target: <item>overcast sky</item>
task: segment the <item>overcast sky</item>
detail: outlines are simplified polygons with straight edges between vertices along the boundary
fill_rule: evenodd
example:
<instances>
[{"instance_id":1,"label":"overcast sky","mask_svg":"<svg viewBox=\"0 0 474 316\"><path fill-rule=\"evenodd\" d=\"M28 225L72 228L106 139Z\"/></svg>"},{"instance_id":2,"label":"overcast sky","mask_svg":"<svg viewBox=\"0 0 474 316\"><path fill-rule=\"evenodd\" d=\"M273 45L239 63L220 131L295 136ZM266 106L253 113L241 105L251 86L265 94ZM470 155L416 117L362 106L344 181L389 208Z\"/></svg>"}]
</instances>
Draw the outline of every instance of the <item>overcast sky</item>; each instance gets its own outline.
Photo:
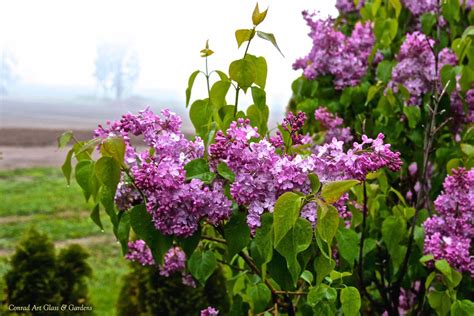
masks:
<instances>
[{"instance_id":1,"label":"overcast sky","mask_svg":"<svg viewBox=\"0 0 474 316\"><path fill-rule=\"evenodd\" d=\"M207 39L215 53L210 60L210 68L218 68L227 72L229 62L243 56L243 47L238 51L234 36L235 29L251 27L251 14L255 5L255 0L149 1L132 0L124 1L86 1L44 0L40 1L0 0L0 47L7 47L14 52L18 61L18 73L22 83L29 84L81 86L95 88L95 82L93 77L96 46L102 41L123 41L131 43L137 50L141 66L141 72L135 91L165 91L170 93L183 94L189 74L196 69L204 67L204 60L198 56ZM299 74L291 69L291 65L296 58L306 54L312 45L307 35L309 30L301 16L301 10L319 11L324 16L337 14L333 1L303 0L286 1L282 0L259 1L261 9L270 6L267 18L260 26L260 30L274 33L285 58L280 55L269 43L257 41L250 47L250 53L266 56L269 68L267 92L271 98L289 97L291 83Z\"/></svg>"}]
</instances>

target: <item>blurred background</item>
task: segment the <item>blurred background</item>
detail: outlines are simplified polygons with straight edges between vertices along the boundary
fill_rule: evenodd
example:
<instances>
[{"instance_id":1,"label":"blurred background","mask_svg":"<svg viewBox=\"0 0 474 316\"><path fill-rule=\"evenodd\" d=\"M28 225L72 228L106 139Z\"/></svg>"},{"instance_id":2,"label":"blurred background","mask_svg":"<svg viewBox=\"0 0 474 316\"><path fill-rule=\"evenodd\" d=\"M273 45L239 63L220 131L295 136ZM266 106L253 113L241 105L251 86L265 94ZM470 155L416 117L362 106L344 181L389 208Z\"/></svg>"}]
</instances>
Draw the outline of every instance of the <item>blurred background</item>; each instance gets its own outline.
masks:
<instances>
[{"instance_id":1,"label":"blurred background","mask_svg":"<svg viewBox=\"0 0 474 316\"><path fill-rule=\"evenodd\" d=\"M214 53L209 60L209 69L220 69L227 72L229 63L243 55L243 47L239 50L235 41L234 33L236 29L251 27L251 14L255 5L255 0L224 1L220 0L192 1L83 1L77 2L56 0L30 1L18 0L14 1L0 0L0 279L0 302L4 283L3 276L9 268L8 260L23 232L33 225L43 233L48 233L58 249L75 242L85 246L91 255L90 263L95 272L88 286L97 315L112 315L121 284L121 277L128 272L127 263L121 258L108 225L102 233L89 218L90 205L83 200L78 187L74 184L68 187L59 169L67 151L56 151L56 139L64 130L73 130L79 139L90 138L97 124L118 118L127 111L136 112L149 105L155 112L166 107L183 116L185 132L192 132L185 106L185 91L189 75L195 70L204 68L204 59L198 54L208 40ZM282 118L291 93L291 83L299 74L290 67L295 59L306 54L312 45L307 35L309 30L301 16L302 10L319 11L321 16L336 15L335 1L267 1L258 2L262 11L269 6L267 18L259 28L264 31L274 33L285 58L266 41L253 41L249 53L265 57L268 63L267 98L271 113L270 127ZM191 98L195 99L205 94L205 82L198 77ZM242 108L250 104L250 98L243 97Z\"/></svg>"}]
</instances>

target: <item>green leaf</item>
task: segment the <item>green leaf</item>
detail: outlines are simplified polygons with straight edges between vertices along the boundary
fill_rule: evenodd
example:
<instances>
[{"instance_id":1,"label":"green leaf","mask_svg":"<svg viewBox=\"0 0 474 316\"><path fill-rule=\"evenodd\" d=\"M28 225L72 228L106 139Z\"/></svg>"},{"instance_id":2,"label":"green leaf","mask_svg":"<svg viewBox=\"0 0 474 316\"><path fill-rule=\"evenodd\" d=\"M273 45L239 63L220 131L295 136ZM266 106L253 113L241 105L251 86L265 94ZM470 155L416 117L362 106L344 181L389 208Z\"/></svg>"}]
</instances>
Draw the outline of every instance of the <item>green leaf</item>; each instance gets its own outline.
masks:
<instances>
[{"instance_id":1,"label":"green leaf","mask_svg":"<svg viewBox=\"0 0 474 316\"><path fill-rule=\"evenodd\" d=\"M341 256L353 267L354 261L358 258L359 242L359 235L354 231L350 229L340 228L336 234L336 239L339 246L338 248Z\"/></svg>"},{"instance_id":2,"label":"green leaf","mask_svg":"<svg viewBox=\"0 0 474 316\"><path fill-rule=\"evenodd\" d=\"M138 239L143 239L150 249L153 255L155 262L159 264L163 263L163 257L164 255L172 245L173 238L162 235L155 227L152 221L152 217L147 211L145 205L137 205L130 210L130 224Z\"/></svg>"},{"instance_id":3,"label":"green leaf","mask_svg":"<svg viewBox=\"0 0 474 316\"><path fill-rule=\"evenodd\" d=\"M222 80L215 82L211 88L210 93L210 101L212 105L213 105L215 110L217 110L226 105L226 96L231 84L230 81L225 81Z\"/></svg>"},{"instance_id":4,"label":"green leaf","mask_svg":"<svg viewBox=\"0 0 474 316\"><path fill-rule=\"evenodd\" d=\"M401 12L402 6L400 2L400 0L391 0L389 1L391 5L395 10L396 14L396 18L398 18Z\"/></svg>"},{"instance_id":5,"label":"green leaf","mask_svg":"<svg viewBox=\"0 0 474 316\"><path fill-rule=\"evenodd\" d=\"M214 271L217 267L217 261L215 256L213 252L209 251L202 251L198 249L193 254L188 261L188 268L193 277L203 286L205 285L207 279L212 275Z\"/></svg>"},{"instance_id":6,"label":"green leaf","mask_svg":"<svg viewBox=\"0 0 474 316\"><path fill-rule=\"evenodd\" d=\"M419 262L423 264L430 261L434 260L434 256L431 254L427 255L425 255L420 258L419 261Z\"/></svg>"},{"instance_id":7,"label":"green leaf","mask_svg":"<svg viewBox=\"0 0 474 316\"><path fill-rule=\"evenodd\" d=\"M323 255L320 255L315 259L314 264L314 269L316 273L316 283L317 285L321 283L327 275L329 275L331 271L333 271L335 267L335 262L332 258L328 258Z\"/></svg>"},{"instance_id":8,"label":"green leaf","mask_svg":"<svg viewBox=\"0 0 474 316\"><path fill-rule=\"evenodd\" d=\"M386 245L389 252L392 256L397 253L397 248L399 244L402 240L405 235L407 230L405 221L400 217L392 216L388 216L384 221L382 225L382 238Z\"/></svg>"},{"instance_id":9,"label":"green leaf","mask_svg":"<svg viewBox=\"0 0 474 316\"><path fill-rule=\"evenodd\" d=\"M257 35L261 38L268 41L272 43L276 49L280 52L280 53L284 58L284 56L277 44L274 34L264 32L260 31L257 31Z\"/></svg>"},{"instance_id":10,"label":"green leaf","mask_svg":"<svg viewBox=\"0 0 474 316\"><path fill-rule=\"evenodd\" d=\"M380 62L377 66L376 72L377 78L383 82L383 83L387 83L391 80L392 74L392 70L395 64L393 61L392 61L385 60Z\"/></svg>"},{"instance_id":11,"label":"green leaf","mask_svg":"<svg viewBox=\"0 0 474 316\"><path fill-rule=\"evenodd\" d=\"M69 143L73 136L73 132L71 131L66 131L58 137L58 148L61 149L65 147Z\"/></svg>"},{"instance_id":12,"label":"green leaf","mask_svg":"<svg viewBox=\"0 0 474 316\"><path fill-rule=\"evenodd\" d=\"M273 215L270 213L266 213L261 216L261 225L256 231L254 239L255 247L258 254L252 256L255 258L259 258L259 264L262 266L267 263L271 261L273 253L273 226L272 228L273 220Z\"/></svg>"},{"instance_id":13,"label":"green leaf","mask_svg":"<svg viewBox=\"0 0 474 316\"><path fill-rule=\"evenodd\" d=\"M341 290L340 300L342 305L342 309L343 311L345 316L359 315L359 311L361 306L361 300L359 292L355 287L347 287Z\"/></svg>"},{"instance_id":14,"label":"green leaf","mask_svg":"<svg viewBox=\"0 0 474 316\"><path fill-rule=\"evenodd\" d=\"M254 86L251 87L252 97L253 101L256 106L261 110L263 110L266 106L266 92L261 88Z\"/></svg>"},{"instance_id":15,"label":"green leaf","mask_svg":"<svg viewBox=\"0 0 474 316\"><path fill-rule=\"evenodd\" d=\"M101 186L99 192L99 199L110 219L112 224L113 224L113 231L115 235L116 236L117 236L117 232L118 218L115 208L114 199L116 191L108 186Z\"/></svg>"},{"instance_id":16,"label":"green leaf","mask_svg":"<svg viewBox=\"0 0 474 316\"><path fill-rule=\"evenodd\" d=\"M460 282L462 278L462 275L457 271L451 268L451 267L447 261L443 259L444 260L439 260L435 261L435 266L438 271L439 271L446 277L448 285L452 288L456 287Z\"/></svg>"},{"instance_id":17,"label":"green leaf","mask_svg":"<svg viewBox=\"0 0 474 316\"><path fill-rule=\"evenodd\" d=\"M323 205L318 208L317 232L321 238L323 240L330 245L337 231L339 223L339 214L336 208L331 205L325 206Z\"/></svg>"},{"instance_id":18,"label":"green leaf","mask_svg":"<svg viewBox=\"0 0 474 316\"><path fill-rule=\"evenodd\" d=\"M274 243L277 247L279 243L291 229L296 223L299 217L302 200L301 196L295 193L291 192L286 192L279 197L275 205L274 210Z\"/></svg>"},{"instance_id":19,"label":"green leaf","mask_svg":"<svg viewBox=\"0 0 474 316\"><path fill-rule=\"evenodd\" d=\"M466 300L456 300L451 306L451 316L470 316L474 315L474 304L472 301Z\"/></svg>"},{"instance_id":20,"label":"green leaf","mask_svg":"<svg viewBox=\"0 0 474 316\"><path fill-rule=\"evenodd\" d=\"M299 263L297 259L297 254L307 249L310 245L312 240L313 232L311 224L306 220L301 218L297 218L296 224L292 227L276 247L276 250L285 258L287 263L287 267L291 274L294 285L295 285L301 272L301 268Z\"/></svg>"},{"instance_id":21,"label":"green leaf","mask_svg":"<svg viewBox=\"0 0 474 316\"><path fill-rule=\"evenodd\" d=\"M418 106L405 106L403 109L403 111L407 118L408 119L409 127L412 129L416 128L417 125L421 118L421 114L420 109Z\"/></svg>"},{"instance_id":22,"label":"green leaf","mask_svg":"<svg viewBox=\"0 0 474 316\"><path fill-rule=\"evenodd\" d=\"M217 168L217 172L225 179L232 183L235 179L235 175L231 169L229 168L225 162L222 162L218 164Z\"/></svg>"},{"instance_id":23,"label":"green leaf","mask_svg":"<svg viewBox=\"0 0 474 316\"><path fill-rule=\"evenodd\" d=\"M461 149L463 153L469 157L474 157L474 146L469 144L464 144L466 143L462 144L461 145Z\"/></svg>"},{"instance_id":24,"label":"green leaf","mask_svg":"<svg viewBox=\"0 0 474 316\"><path fill-rule=\"evenodd\" d=\"M96 138L86 143L82 141L78 142L74 144L72 150L73 148L74 155L77 160L78 161L87 160L91 160L91 154L95 147L96 146L100 143L100 139ZM88 144L92 144L90 143L94 141L95 142L93 146L88 146Z\"/></svg>"},{"instance_id":25,"label":"green leaf","mask_svg":"<svg viewBox=\"0 0 474 316\"><path fill-rule=\"evenodd\" d=\"M119 163L115 159L111 157L103 156L96 162L95 167L95 173L99 181L110 188L115 190L120 180L121 175L121 171Z\"/></svg>"},{"instance_id":26,"label":"green leaf","mask_svg":"<svg viewBox=\"0 0 474 316\"><path fill-rule=\"evenodd\" d=\"M252 21L254 25L255 26L259 25L262 21L263 22L266 16L268 9L268 7L265 11L261 12L260 12L259 8L258 3L257 3L253 12L252 17Z\"/></svg>"},{"instance_id":27,"label":"green leaf","mask_svg":"<svg viewBox=\"0 0 474 316\"><path fill-rule=\"evenodd\" d=\"M458 0L446 0L448 1L443 1L442 6L442 13L445 19L452 24L460 21L460 1Z\"/></svg>"},{"instance_id":28,"label":"green leaf","mask_svg":"<svg viewBox=\"0 0 474 316\"><path fill-rule=\"evenodd\" d=\"M436 23L436 17L434 14L430 13L426 13L421 16L421 22L423 33L427 34L425 35L430 35Z\"/></svg>"},{"instance_id":29,"label":"green leaf","mask_svg":"<svg viewBox=\"0 0 474 316\"><path fill-rule=\"evenodd\" d=\"M428 301L430 306L436 311L438 315L443 316L447 315L449 313L451 304L451 300L447 291L439 292L441 291L431 291L428 295Z\"/></svg>"},{"instance_id":30,"label":"green leaf","mask_svg":"<svg viewBox=\"0 0 474 316\"><path fill-rule=\"evenodd\" d=\"M471 88L474 80L474 70L472 66L470 67L464 66L462 71L462 75L460 81L462 91L465 92Z\"/></svg>"},{"instance_id":31,"label":"green leaf","mask_svg":"<svg viewBox=\"0 0 474 316\"><path fill-rule=\"evenodd\" d=\"M307 174L310 181L311 191L313 193L318 193L321 186L321 185L320 181L317 175L313 173Z\"/></svg>"},{"instance_id":32,"label":"green leaf","mask_svg":"<svg viewBox=\"0 0 474 316\"><path fill-rule=\"evenodd\" d=\"M107 156L113 158L118 162L119 166L123 164L126 146L123 138L121 137L109 137L103 141L100 147L100 150L103 156Z\"/></svg>"},{"instance_id":33,"label":"green leaf","mask_svg":"<svg viewBox=\"0 0 474 316\"><path fill-rule=\"evenodd\" d=\"M94 169L94 162L90 160L85 160L77 163L75 170L75 174L76 180L79 185L82 189L86 200L89 200L93 190L92 185L92 180Z\"/></svg>"},{"instance_id":34,"label":"green leaf","mask_svg":"<svg viewBox=\"0 0 474 316\"><path fill-rule=\"evenodd\" d=\"M369 104L381 89L382 87L382 85L378 85L374 86L370 86L369 90L368 91L366 102L365 105Z\"/></svg>"},{"instance_id":35,"label":"green leaf","mask_svg":"<svg viewBox=\"0 0 474 316\"><path fill-rule=\"evenodd\" d=\"M429 288L433 280L435 279L436 275L437 275L435 271L434 271L430 273L426 279L425 284L425 288Z\"/></svg>"},{"instance_id":36,"label":"green leaf","mask_svg":"<svg viewBox=\"0 0 474 316\"><path fill-rule=\"evenodd\" d=\"M201 230L199 229L198 231L193 234L193 235L188 237L180 238L175 237L175 240L177 240L180 246L186 254L187 257L190 257L198 245L201 239Z\"/></svg>"},{"instance_id":37,"label":"green leaf","mask_svg":"<svg viewBox=\"0 0 474 316\"><path fill-rule=\"evenodd\" d=\"M348 277L352 275L352 273L350 272L344 271L346 272L341 272L334 270L332 271L331 271L329 276L332 281L339 280L339 279L343 279L344 277Z\"/></svg>"},{"instance_id":38,"label":"green leaf","mask_svg":"<svg viewBox=\"0 0 474 316\"><path fill-rule=\"evenodd\" d=\"M335 304L324 301L323 301L319 303L313 308L313 314L311 315L318 315L331 316L335 316L336 314L336 308Z\"/></svg>"},{"instance_id":39,"label":"green leaf","mask_svg":"<svg viewBox=\"0 0 474 316\"><path fill-rule=\"evenodd\" d=\"M227 75L223 72L219 70L215 70L215 73L217 73L220 79L221 80L225 81L229 81L229 79Z\"/></svg>"},{"instance_id":40,"label":"green leaf","mask_svg":"<svg viewBox=\"0 0 474 316\"><path fill-rule=\"evenodd\" d=\"M192 89L195 79L200 72L199 70L195 70L190 76L188 80L188 86L186 89L186 107L190 106L189 105Z\"/></svg>"},{"instance_id":41,"label":"green leaf","mask_svg":"<svg viewBox=\"0 0 474 316\"><path fill-rule=\"evenodd\" d=\"M231 79L238 83L238 84L242 89L246 89L250 87L254 82L256 78L256 71L257 73L256 67L254 63L248 60L244 59L240 59L232 62L229 67L229 74Z\"/></svg>"},{"instance_id":42,"label":"green leaf","mask_svg":"<svg viewBox=\"0 0 474 316\"><path fill-rule=\"evenodd\" d=\"M200 51L200 56L206 58L210 56L214 53L210 48L209 50L209 40L207 40L206 43L205 48Z\"/></svg>"},{"instance_id":43,"label":"green leaf","mask_svg":"<svg viewBox=\"0 0 474 316\"><path fill-rule=\"evenodd\" d=\"M67 184L70 185L70 181L72 170L72 166L71 161L74 150L72 149L68 151L66 158L62 166L61 167L62 172L65 177L67 181Z\"/></svg>"},{"instance_id":44,"label":"green leaf","mask_svg":"<svg viewBox=\"0 0 474 316\"><path fill-rule=\"evenodd\" d=\"M203 100L196 100L191 106L189 115L192 122L196 130L196 133L200 135L204 140L207 135L209 130L209 124L212 117L213 112L209 103L209 99Z\"/></svg>"},{"instance_id":45,"label":"green leaf","mask_svg":"<svg viewBox=\"0 0 474 316\"><path fill-rule=\"evenodd\" d=\"M301 279L302 279L310 285L311 285L314 279L314 277L313 275L310 271L306 270L301 274Z\"/></svg>"},{"instance_id":46,"label":"green leaf","mask_svg":"<svg viewBox=\"0 0 474 316\"><path fill-rule=\"evenodd\" d=\"M206 160L200 158L191 161L187 163L184 167L184 168L186 172L186 180L197 179L199 179L206 183L210 183L215 177L215 174L210 171L209 166Z\"/></svg>"},{"instance_id":47,"label":"green leaf","mask_svg":"<svg viewBox=\"0 0 474 316\"><path fill-rule=\"evenodd\" d=\"M255 58L254 62L256 67L256 73L255 84L264 89L266 85L267 73L267 65L266 61L264 57L257 57L259 58Z\"/></svg>"},{"instance_id":48,"label":"green leaf","mask_svg":"<svg viewBox=\"0 0 474 316\"><path fill-rule=\"evenodd\" d=\"M320 284L320 285L311 288L308 293L307 300L308 304L314 307L315 306L319 303L323 301L327 301L328 302L333 303L336 301L337 297L337 293L336 289L330 287L324 284Z\"/></svg>"},{"instance_id":49,"label":"green leaf","mask_svg":"<svg viewBox=\"0 0 474 316\"><path fill-rule=\"evenodd\" d=\"M98 202L93 209L90 215L90 217L97 226L102 230L104 230L103 226L101 222L100 215L100 205Z\"/></svg>"},{"instance_id":50,"label":"green leaf","mask_svg":"<svg viewBox=\"0 0 474 316\"><path fill-rule=\"evenodd\" d=\"M226 239L227 243L227 256L230 262L233 256L242 250L247 246L250 241L250 230L248 225L246 221L246 213L240 212L231 217L224 227L224 235Z\"/></svg>"},{"instance_id":51,"label":"green leaf","mask_svg":"<svg viewBox=\"0 0 474 316\"><path fill-rule=\"evenodd\" d=\"M251 289L249 295L250 293L251 302L253 305L253 312L255 313L259 313L264 312L266 308L271 299L271 292L265 284L261 283L259 283Z\"/></svg>"},{"instance_id":52,"label":"green leaf","mask_svg":"<svg viewBox=\"0 0 474 316\"><path fill-rule=\"evenodd\" d=\"M339 181L334 181L325 183L322 188L321 193L321 197L328 203L334 203L338 201L342 195L352 188L354 186L360 182L356 180L341 180Z\"/></svg>"},{"instance_id":53,"label":"green leaf","mask_svg":"<svg viewBox=\"0 0 474 316\"><path fill-rule=\"evenodd\" d=\"M123 255L126 255L128 251L128 245L130 229L131 225L130 224L130 216L129 212L122 212L120 218L117 231L117 237L121 245Z\"/></svg>"},{"instance_id":54,"label":"green leaf","mask_svg":"<svg viewBox=\"0 0 474 316\"><path fill-rule=\"evenodd\" d=\"M254 37L255 31L251 29L240 29L235 32L235 35L236 39L239 49L244 42L249 41Z\"/></svg>"}]
</instances>

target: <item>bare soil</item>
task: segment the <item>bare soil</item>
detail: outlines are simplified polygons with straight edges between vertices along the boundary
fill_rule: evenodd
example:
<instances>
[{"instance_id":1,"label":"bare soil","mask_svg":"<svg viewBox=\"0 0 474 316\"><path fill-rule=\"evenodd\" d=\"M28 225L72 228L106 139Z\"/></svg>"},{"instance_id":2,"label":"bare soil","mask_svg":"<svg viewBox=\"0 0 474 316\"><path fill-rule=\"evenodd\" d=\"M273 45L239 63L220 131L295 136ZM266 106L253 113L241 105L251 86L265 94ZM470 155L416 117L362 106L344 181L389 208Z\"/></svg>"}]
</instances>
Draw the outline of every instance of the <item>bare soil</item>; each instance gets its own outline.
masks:
<instances>
[{"instance_id":1,"label":"bare soil","mask_svg":"<svg viewBox=\"0 0 474 316\"><path fill-rule=\"evenodd\" d=\"M66 150L59 151L57 148L57 138L66 130L54 129L37 129L15 128L0 128L0 170L10 170L19 168L38 167L60 167L66 155ZM77 130L73 133L78 140L83 140L90 139L92 135L91 131Z\"/></svg>"}]
</instances>

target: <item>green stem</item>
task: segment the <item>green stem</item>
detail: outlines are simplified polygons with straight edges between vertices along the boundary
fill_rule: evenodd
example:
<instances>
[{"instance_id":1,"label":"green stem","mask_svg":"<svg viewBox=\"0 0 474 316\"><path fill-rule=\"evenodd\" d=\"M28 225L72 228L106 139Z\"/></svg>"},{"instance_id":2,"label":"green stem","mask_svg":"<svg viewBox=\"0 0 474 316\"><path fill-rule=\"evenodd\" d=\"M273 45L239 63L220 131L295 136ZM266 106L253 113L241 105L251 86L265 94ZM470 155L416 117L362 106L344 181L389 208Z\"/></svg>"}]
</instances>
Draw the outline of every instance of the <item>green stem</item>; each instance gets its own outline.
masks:
<instances>
[{"instance_id":1,"label":"green stem","mask_svg":"<svg viewBox=\"0 0 474 316\"><path fill-rule=\"evenodd\" d=\"M205 74L207 86L209 100L210 98L210 75L208 69L208 57L206 57L205 60L205 66L206 70Z\"/></svg>"}]
</instances>

